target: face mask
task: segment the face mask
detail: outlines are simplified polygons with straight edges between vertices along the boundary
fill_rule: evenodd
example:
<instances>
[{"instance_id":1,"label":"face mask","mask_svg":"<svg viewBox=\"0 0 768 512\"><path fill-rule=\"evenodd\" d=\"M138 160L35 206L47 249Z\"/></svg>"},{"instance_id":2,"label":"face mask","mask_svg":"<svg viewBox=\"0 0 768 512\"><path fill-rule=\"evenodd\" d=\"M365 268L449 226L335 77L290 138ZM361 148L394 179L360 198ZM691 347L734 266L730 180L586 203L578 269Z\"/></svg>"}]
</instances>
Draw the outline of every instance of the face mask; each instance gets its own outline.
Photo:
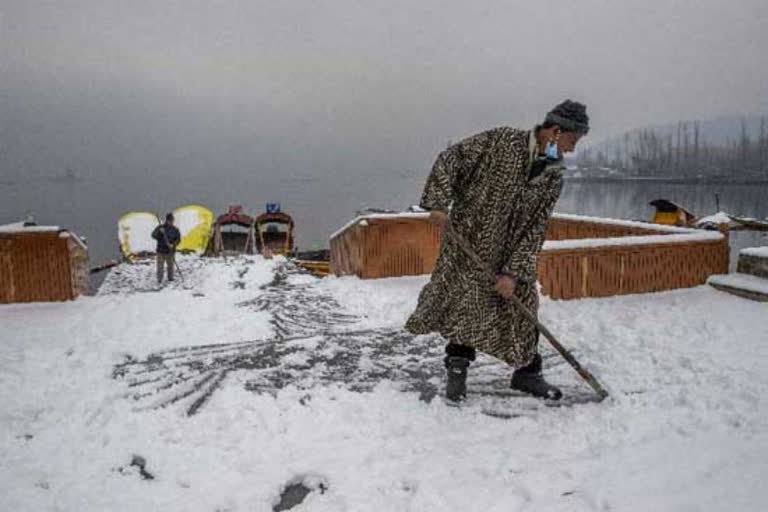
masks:
<instances>
[{"instance_id":1,"label":"face mask","mask_svg":"<svg viewBox=\"0 0 768 512\"><path fill-rule=\"evenodd\" d=\"M552 160L558 160L559 158L557 142L554 143L548 142L545 148L544 153L547 159Z\"/></svg>"}]
</instances>

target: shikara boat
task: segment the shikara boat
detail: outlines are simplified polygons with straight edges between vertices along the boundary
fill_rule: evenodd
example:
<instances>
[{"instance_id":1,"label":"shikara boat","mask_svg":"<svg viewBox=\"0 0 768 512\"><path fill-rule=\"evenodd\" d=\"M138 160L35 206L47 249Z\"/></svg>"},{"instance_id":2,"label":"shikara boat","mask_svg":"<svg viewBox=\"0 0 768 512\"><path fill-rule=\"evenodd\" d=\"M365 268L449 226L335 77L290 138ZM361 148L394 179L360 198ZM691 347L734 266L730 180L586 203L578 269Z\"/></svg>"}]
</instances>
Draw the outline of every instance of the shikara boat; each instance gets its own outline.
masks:
<instances>
[{"instance_id":1,"label":"shikara boat","mask_svg":"<svg viewBox=\"0 0 768 512\"><path fill-rule=\"evenodd\" d=\"M208 254L214 256L230 254L254 254L256 250L256 220L251 216L243 212L243 207L239 205L230 205L227 212L217 218L213 226L213 233L210 239Z\"/></svg>"},{"instance_id":2,"label":"shikara boat","mask_svg":"<svg viewBox=\"0 0 768 512\"><path fill-rule=\"evenodd\" d=\"M256 232L256 245L258 252L266 256L278 254L288 256L292 254L294 250L294 222L291 216L281 211L279 204L271 203L267 205L266 212L259 215L255 220Z\"/></svg>"}]
</instances>

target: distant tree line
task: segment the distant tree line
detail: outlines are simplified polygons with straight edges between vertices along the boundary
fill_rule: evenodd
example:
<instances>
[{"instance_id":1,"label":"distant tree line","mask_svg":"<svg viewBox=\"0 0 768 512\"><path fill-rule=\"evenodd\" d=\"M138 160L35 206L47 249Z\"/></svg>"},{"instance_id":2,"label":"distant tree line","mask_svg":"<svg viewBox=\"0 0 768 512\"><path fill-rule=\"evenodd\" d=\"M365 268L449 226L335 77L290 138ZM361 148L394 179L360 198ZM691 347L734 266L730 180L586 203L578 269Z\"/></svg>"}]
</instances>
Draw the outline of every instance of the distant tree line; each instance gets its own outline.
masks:
<instances>
[{"instance_id":1,"label":"distant tree line","mask_svg":"<svg viewBox=\"0 0 768 512\"><path fill-rule=\"evenodd\" d=\"M630 176L664 177L674 176L685 177L755 177L768 178L768 118L762 116L757 133L750 133L744 120L740 124L740 132L720 143L708 142L702 134L699 121L681 121L671 130L658 131L647 129L626 133L623 137L608 144L585 148L577 156L578 167L585 169L613 169Z\"/></svg>"}]
</instances>

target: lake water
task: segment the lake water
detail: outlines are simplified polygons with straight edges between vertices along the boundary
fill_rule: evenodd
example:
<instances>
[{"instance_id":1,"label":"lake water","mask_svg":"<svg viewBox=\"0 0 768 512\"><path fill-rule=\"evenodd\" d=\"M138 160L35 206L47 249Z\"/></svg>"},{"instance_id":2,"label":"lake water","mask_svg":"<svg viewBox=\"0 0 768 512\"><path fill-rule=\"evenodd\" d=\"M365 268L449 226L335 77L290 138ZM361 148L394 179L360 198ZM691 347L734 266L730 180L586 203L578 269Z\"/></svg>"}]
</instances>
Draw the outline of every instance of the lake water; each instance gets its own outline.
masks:
<instances>
[{"instance_id":1,"label":"lake water","mask_svg":"<svg viewBox=\"0 0 768 512\"><path fill-rule=\"evenodd\" d=\"M250 212L261 212L267 202L278 202L294 217L297 227L297 243L302 250L327 247L328 236L354 216L356 210L366 207L401 209L418 201L427 172L397 174L377 172L360 173L354 176L271 178L241 176L236 178L216 175L186 179L172 179L147 174L133 179L124 178L88 177L73 181L38 179L9 183L0 179L0 224L20 220L26 211L32 211L40 224L54 224L71 229L88 239L92 265L118 256L116 220L127 211L148 211L162 213L184 204L203 204L219 214L230 204L241 204ZM599 183L568 180L556 209L560 212L619 218L648 220L653 212L648 201L664 198L677 202L699 215L716 212L715 193L719 193L721 209L735 214L763 218L768 216L768 185L703 185L625 182ZM768 245L768 239L764 234L740 232L731 234L732 262L740 248L757 245Z\"/></svg>"}]
</instances>

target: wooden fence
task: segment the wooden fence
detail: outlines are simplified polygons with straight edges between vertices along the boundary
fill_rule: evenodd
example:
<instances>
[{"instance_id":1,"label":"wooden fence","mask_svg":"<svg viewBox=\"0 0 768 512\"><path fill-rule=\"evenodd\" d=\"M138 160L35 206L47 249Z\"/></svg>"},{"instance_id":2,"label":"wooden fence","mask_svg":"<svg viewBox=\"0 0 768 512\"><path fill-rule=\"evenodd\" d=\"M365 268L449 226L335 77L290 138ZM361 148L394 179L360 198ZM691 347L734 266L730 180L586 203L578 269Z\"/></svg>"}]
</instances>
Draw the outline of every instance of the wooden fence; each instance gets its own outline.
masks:
<instances>
[{"instance_id":1,"label":"wooden fence","mask_svg":"<svg viewBox=\"0 0 768 512\"><path fill-rule=\"evenodd\" d=\"M580 239L609 238L632 236L655 235L670 232L678 232L675 228L669 229L662 226L657 226L636 222L612 222L608 219L560 214L555 214L548 223L546 239L550 241Z\"/></svg>"},{"instance_id":2,"label":"wooden fence","mask_svg":"<svg viewBox=\"0 0 768 512\"><path fill-rule=\"evenodd\" d=\"M705 284L708 275L728 272L728 238L719 233L700 231L634 222L556 214L549 222L546 243L537 261L538 275L543 293L554 299L569 299L651 292ZM337 275L357 275L363 279L425 274L432 271L439 249L440 231L422 214L391 215L381 214L362 217L354 220L331 237L331 269Z\"/></svg>"}]
</instances>

